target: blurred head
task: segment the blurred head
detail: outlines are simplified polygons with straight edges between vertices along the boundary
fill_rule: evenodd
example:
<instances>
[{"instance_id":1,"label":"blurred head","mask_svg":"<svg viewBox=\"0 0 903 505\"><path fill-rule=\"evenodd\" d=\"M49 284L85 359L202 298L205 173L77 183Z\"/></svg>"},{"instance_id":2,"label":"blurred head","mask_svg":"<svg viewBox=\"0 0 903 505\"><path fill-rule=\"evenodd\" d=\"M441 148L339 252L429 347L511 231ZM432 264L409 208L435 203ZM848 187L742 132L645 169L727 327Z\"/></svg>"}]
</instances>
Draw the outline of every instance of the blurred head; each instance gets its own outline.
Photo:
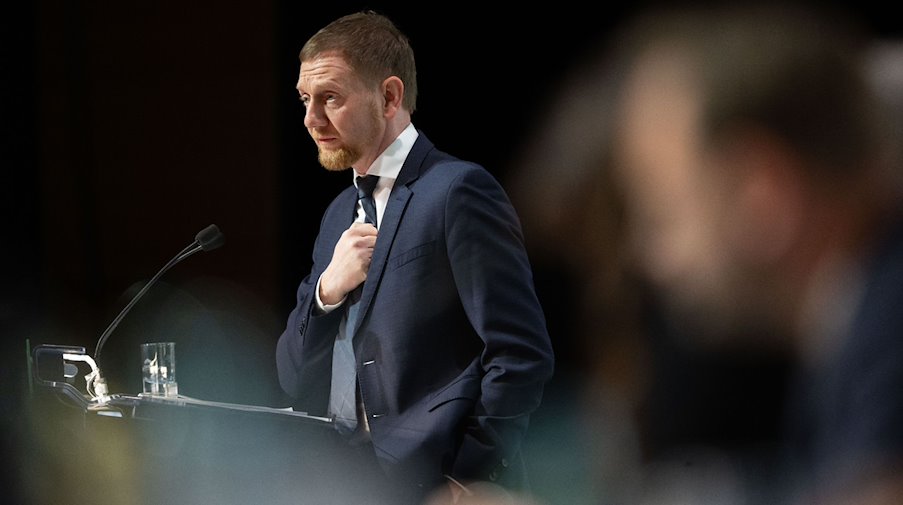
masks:
<instances>
[{"instance_id":1,"label":"blurred head","mask_svg":"<svg viewBox=\"0 0 903 505\"><path fill-rule=\"evenodd\" d=\"M304 124L317 144L321 164L329 170L343 170L351 166L363 174L372 162L408 124L416 102L416 72L413 52L406 38L387 17L368 11L344 16L324 27L308 40L298 55L301 63L297 88L306 110Z\"/></svg>"},{"instance_id":2,"label":"blurred head","mask_svg":"<svg viewBox=\"0 0 903 505\"><path fill-rule=\"evenodd\" d=\"M616 173L625 190L638 262L650 279L666 293L666 303L720 330L775 324L784 325L793 320L809 275L827 253L851 246L874 200L873 155L877 151L874 107L861 72L858 48L850 32L810 12L785 8L750 8L649 14L635 23L625 35L627 70L619 98L615 147Z\"/></svg>"}]
</instances>

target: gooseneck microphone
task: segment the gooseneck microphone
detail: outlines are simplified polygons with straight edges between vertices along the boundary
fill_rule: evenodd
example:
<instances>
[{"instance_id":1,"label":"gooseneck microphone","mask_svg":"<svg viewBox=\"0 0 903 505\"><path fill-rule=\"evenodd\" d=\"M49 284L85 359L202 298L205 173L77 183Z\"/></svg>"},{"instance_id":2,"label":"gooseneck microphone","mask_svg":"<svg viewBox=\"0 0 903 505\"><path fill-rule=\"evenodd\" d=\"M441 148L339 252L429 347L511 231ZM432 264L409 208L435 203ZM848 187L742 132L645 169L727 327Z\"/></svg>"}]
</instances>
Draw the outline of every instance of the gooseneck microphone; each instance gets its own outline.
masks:
<instances>
[{"instance_id":1,"label":"gooseneck microphone","mask_svg":"<svg viewBox=\"0 0 903 505\"><path fill-rule=\"evenodd\" d=\"M225 237L215 224L211 224L196 234L195 240L181 251L160 269L141 289L120 312L100 336L94 354L94 360L99 363L102 347L110 335L135 304L163 274L176 264L199 251L210 251L220 247L225 243ZM99 368L92 372L93 377L88 377L88 391L96 397L104 398L107 394L105 380L101 377ZM91 382L95 383L92 388Z\"/></svg>"}]
</instances>

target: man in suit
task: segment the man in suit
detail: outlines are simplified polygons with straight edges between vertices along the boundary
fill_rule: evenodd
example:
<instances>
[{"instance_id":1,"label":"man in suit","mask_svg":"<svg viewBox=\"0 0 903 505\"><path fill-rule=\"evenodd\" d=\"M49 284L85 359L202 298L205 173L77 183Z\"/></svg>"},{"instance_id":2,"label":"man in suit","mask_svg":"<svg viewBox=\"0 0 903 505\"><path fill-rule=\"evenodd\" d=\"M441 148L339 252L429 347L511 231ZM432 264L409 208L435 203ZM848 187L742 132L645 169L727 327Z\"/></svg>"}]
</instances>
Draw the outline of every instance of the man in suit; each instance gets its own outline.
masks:
<instances>
[{"instance_id":1,"label":"man in suit","mask_svg":"<svg viewBox=\"0 0 903 505\"><path fill-rule=\"evenodd\" d=\"M338 431L364 454L372 455L395 489L413 502L444 489L452 499L468 494L469 483L491 483L503 488L520 489L527 483L520 449L531 413L539 406L543 389L553 370L553 354L543 312L536 296L518 218L500 184L483 168L440 151L411 123L417 93L413 52L405 36L385 16L363 11L340 18L316 33L303 47L297 90L306 109L304 122L319 151L319 162L328 170L353 169L354 182L327 207L313 251L313 268L297 290L297 303L277 344L277 367L282 388L296 399L296 408L334 418Z\"/></svg>"},{"instance_id":2,"label":"man in suit","mask_svg":"<svg viewBox=\"0 0 903 505\"><path fill-rule=\"evenodd\" d=\"M903 491L903 217L896 172L900 160L885 155L894 151L879 104L862 69L870 38L861 38L846 16L794 7L757 6L650 14L634 24L622 40L630 41L616 124L615 171L623 187L640 266L659 289L677 325L694 335L757 335L758 342L694 341L698 345L751 345L785 350L795 358L796 377L787 395L786 451L777 466L757 469L767 476L748 503L899 504ZM790 337L768 342L768 336Z\"/></svg>"}]
</instances>

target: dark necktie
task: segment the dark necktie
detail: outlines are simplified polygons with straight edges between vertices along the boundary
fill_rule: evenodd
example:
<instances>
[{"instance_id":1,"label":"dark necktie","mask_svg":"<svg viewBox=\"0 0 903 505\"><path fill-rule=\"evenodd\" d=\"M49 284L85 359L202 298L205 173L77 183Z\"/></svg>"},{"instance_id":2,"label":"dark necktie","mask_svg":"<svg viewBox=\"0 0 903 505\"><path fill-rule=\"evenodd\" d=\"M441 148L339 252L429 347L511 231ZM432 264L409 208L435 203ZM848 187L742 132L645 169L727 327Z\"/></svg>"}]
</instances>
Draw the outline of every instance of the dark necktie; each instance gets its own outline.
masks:
<instances>
[{"instance_id":1,"label":"dark necktie","mask_svg":"<svg viewBox=\"0 0 903 505\"><path fill-rule=\"evenodd\" d=\"M375 202L373 195L373 191L379 179L379 176L359 176L356 178L358 191L358 197L366 216L365 221L377 227L377 216Z\"/></svg>"},{"instance_id":2,"label":"dark necktie","mask_svg":"<svg viewBox=\"0 0 903 505\"><path fill-rule=\"evenodd\" d=\"M333 368L330 399L330 413L335 417L336 427L341 433L350 434L358 427L359 408L357 394L356 365L352 342L353 332L356 324L359 302L363 283L349 293L346 301L347 307L347 316L336 340L333 351ZM378 176L358 176L356 179L358 191L358 197L365 214L365 222L376 226L377 222L375 203L372 193L379 178Z\"/></svg>"},{"instance_id":3,"label":"dark necktie","mask_svg":"<svg viewBox=\"0 0 903 505\"><path fill-rule=\"evenodd\" d=\"M369 176L357 176L356 180L358 192L358 199L365 213L365 218L364 222L377 226L377 214L373 192L380 176ZM352 303L356 303L359 299L363 288L363 283L349 293L349 299Z\"/></svg>"}]
</instances>

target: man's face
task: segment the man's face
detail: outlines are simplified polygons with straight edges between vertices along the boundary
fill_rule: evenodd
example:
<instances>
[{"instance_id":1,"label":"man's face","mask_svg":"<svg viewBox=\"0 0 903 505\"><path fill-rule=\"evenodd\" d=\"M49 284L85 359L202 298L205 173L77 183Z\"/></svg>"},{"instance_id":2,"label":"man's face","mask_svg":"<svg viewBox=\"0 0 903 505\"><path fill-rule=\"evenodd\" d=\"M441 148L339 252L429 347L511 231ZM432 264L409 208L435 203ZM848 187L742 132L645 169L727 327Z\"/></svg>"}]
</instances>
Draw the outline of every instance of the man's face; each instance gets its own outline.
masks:
<instances>
[{"instance_id":1,"label":"man's face","mask_svg":"<svg viewBox=\"0 0 903 505\"><path fill-rule=\"evenodd\" d=\"M353 166L363 174L379 153L381 139L385 130L385 122L380 105L378 90L368 89L342 57L334 53L325 53L301 64L297 88L300 98L306 109L304 124L318 148L320 162L326 169L339 171Z\"/></svg>"}]
</instances>

